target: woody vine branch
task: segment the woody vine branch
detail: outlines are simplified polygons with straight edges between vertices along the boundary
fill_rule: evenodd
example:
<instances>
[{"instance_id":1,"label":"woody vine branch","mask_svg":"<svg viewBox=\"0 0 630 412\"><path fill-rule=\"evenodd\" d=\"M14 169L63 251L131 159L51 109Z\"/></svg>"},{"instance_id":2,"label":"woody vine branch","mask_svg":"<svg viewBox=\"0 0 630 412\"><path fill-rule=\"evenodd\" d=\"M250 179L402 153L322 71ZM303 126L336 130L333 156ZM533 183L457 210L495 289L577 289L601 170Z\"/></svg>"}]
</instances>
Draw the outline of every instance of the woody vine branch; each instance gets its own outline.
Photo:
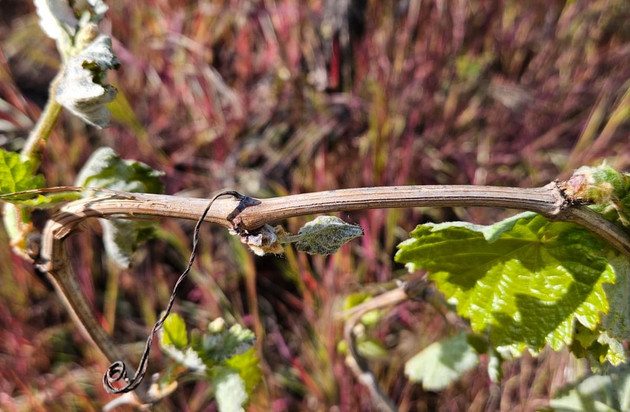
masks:
<instances>
[{"instance_id":1,"label":"woody vine branch","mask_svg":"<svg viewBox=\"0 0 630 412\"><path fill-rule=\"evenodd\" d=\"M264 199L255 199L244 207L239 200L231 198L216 199L204 220L230 229L237 228L240 233L255 233L267 224L298 216L356 210L394 208L466 206L497 207L534 211L552 220L562 220L577 223L598 234L625 255L630 257L630 237L621 229L598 214L583 207L577 199L570 198L563 190L563 184L553 182L541 188L510 188L487 186L403 186L345 189ZM113 341L97 321L75 279L63 241L85 220L91 218L115 218L166 217L198 220L208 205L208 200L173 196L138 193L106 193L102 196L83 199L68 203L48 222L43 233L39 268L47 274L71 315L83 331L94 343L109 361L113 362L123 358ZM145 397L144 401L156 401Z\"/></svg>"}]
</instances>

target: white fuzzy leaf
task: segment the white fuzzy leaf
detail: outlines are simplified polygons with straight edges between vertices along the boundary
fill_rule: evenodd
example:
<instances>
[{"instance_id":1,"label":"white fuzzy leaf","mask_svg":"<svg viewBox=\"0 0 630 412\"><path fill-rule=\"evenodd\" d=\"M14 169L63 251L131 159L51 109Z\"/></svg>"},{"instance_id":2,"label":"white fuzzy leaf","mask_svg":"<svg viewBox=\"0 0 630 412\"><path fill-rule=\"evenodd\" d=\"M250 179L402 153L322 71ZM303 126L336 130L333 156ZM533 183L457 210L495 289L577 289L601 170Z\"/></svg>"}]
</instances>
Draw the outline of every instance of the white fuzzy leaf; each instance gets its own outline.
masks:
<instances>
[{"instance_id":1,"label":"white fuzzy leaf","mask_svg":"<svg viewBox=\"0 0 630 412\"><path fill-rule=\"evenodd\" d=\"M58 41L67 36L69 41L69 35L74 35L78 21L69 5L67 0L34 0L36 11L39 17L39 24L48 37Z\"/></svg>"},{"instance_id":2,"label":"white fuzzy leaf","mask_svg":"<svg viewBox=\"0 0 630 412\"><path fill-rule=\"evenodd\" d=\"M248 397L244 381L240 376L238 372L226 371L225 373L221 373L214 379L215 391L215 395L218 406L219 412L240 412L244 411L243 405L247 402Z\"/></svg>"},{"instance_id":3,"label":"white fuzzy leaf","mask_svg":"<svg viewBox=\"0 0 630 412\"><path fill-rule=\"evenodd\" d=\"M92 9L95 14L94 18L96 21L100 21L109 8L102 0L88 0L88 3Z\"/></svg>"},{"instance_id":4,"label":"white fuzzy leaf","mask_svg":"<svg viewBox=\"0 0 630 412\"><path fill-rule=\"evenodd\" d=\"M115 98L117 91L113 86L103 84L107 70L117 68L120 63L113 53L111 39L106 36L102 35L97 38L77 56L70 58L64 68L62 77L57 87L56 98L59 103L88 123L101 128L109 125L110 113L105 104L110 102Z\"/></svg>"}]
</instances>

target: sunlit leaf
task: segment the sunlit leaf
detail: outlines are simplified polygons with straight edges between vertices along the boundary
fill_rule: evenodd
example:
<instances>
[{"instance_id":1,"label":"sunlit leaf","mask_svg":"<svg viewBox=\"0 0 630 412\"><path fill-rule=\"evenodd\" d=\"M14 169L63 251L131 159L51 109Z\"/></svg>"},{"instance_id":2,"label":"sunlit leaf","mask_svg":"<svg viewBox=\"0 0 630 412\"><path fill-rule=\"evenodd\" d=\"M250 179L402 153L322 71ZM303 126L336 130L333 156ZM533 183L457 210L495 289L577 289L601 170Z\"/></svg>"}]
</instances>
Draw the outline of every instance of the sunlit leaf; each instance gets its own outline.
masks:
<instances>
[{"instance_id":1,"label":"sunlit leaf","mask_svg":"<svg viewBox=\"0 0 630 412\"><path fill-rule=\"evenodd\" d=\"M161 343L164 345L172 345L178 349L182 349L188 345L188 338L186 326L184 321L177 313L170 313L164 322L163 327L161 330Z\"/></svg>"},{"instance_id":2,"label":"sunlit leaf","mask_svg":"<svg viewBox=\"0 0 630 412\"><path fill-rule=\"evenodd\" d=\"M462 374L478 365L478 355L474 348L469 344L465 333L459 333L453 337L431 344L409 360L405 366L405 373L411 381L420 382L425 390L436 391L444 389L454 381L461 377Z\"/></svg>"},{"instance_id":3,"label":"sunlit leaf","mask_svg":"<svg viewBox=\"0 0 630 412\"><path fill-rule=\"evenodd\" d=\"M592 331L601 327L602 315L610 310L603 284L616 282L615 268L607 262L617 254L603 240L577 225L563 222L549 222L541 216L530 213L525 213L491 226L481 226L464 223L425 224L417 227L411 234L412 238L400 244L396 260L407 265L410 270L424 269L430 272L430 277L462 316L470 319L473 330L480 333L488 330L492 345L518 355L526 348L538 353L547 343L555 350L572 343L575 321Z\"/></svg>"},{"instance_id":4,"label":"sunlit leaf","mask_svg":"<svg viewBox=\"0 0 630 412\"><path fill-rule=\"evenodd\" d=\"M44 186L45 182L43 176L38 174L34 174L32 165L30 161L21 159L19 153L10 152L0 149L0 194L10 194L16 192L39 188Z\"/></svg>"},{"instance_id":5,"label":"sunlit leaf","mask_svg":"<svg viewBox=\"0 0 630 412\"><path fill-rule=\"evenodd\" d=\"M43 176L34 174L32 165L30 161L21 159L19 154L0 149L0 194L9 194L21 191L40 188L45 184ZM4 225L13 245L21 249L26 248L26 235L30 232L31 228L30 219L27 211L21 208L11 205L7 205L4 209L3 218ZM13 198L13 203L17 203L25 198L17 199ZM9 202L11 198L0 199Z\"/></svg>"},{"instance_id":6,"label":"sunlit leaf","mask_svg":"<svg viewBox=\"0 0 630 412\"><path fill-rule=\"evenodd\" d=\"M260 361L254 348L252 348L242 354L237 354L226 360L225 365L238 372L245 384L247 393L251 394L255 388L262 380L262 371L260 367Z\"/></svg>"}]
</instances>

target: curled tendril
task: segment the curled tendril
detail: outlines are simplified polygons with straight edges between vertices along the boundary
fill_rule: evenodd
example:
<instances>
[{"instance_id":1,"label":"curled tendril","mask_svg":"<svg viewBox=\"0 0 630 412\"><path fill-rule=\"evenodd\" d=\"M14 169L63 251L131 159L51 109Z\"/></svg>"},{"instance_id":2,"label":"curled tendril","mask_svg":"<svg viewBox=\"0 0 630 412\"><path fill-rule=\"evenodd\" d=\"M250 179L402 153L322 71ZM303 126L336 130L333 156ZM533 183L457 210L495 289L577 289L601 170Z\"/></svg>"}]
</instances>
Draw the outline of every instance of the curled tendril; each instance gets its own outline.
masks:
<instances>
[{"instance_id":1,"label":"curled tendril","mask_svg":"<svg viewBox=\"0 0 630 412\"><path fill-rule=\"evenodd\" d=\"M261 203L259 201L242 195L234 191L223 191L214 196L207 205L202 214L198 220L194 230L192 250L187 266L178 279L173 288L169 301L165 310L159 320L155 323L151 333L147 338L144 350L139 365L132 379L129 379L125 363L122 361L117 361L111 364L105 373L102 380L103 386L108 393L115 394L125 393L135 390L141 383L146 373L150 351L153 339L155 335L163 325L171 310L179 287L191 269L196 255L197 248L199 241L199 233L200 227L215 200L220 197L226 195L230 195L239 200L239 204L233 212L228 216L228 220L232 221L244 208ZM121 387L114 386L121 381L125 385Z\"/></svg>"},{"instance_id":2,"label":"curled tendril","mask_svg":"<svg viewBox=\"0 0 630 412\"><path fill-rule=\"evenodd\" d=\"M121 361L116 361L110 365L103 377L102 383L104 387L108 393L117 393L120 389L115 387L114 384L122 380L126 383L124 390L130 387L127 375L126 365Z\"/></svg>"}]
</instances>

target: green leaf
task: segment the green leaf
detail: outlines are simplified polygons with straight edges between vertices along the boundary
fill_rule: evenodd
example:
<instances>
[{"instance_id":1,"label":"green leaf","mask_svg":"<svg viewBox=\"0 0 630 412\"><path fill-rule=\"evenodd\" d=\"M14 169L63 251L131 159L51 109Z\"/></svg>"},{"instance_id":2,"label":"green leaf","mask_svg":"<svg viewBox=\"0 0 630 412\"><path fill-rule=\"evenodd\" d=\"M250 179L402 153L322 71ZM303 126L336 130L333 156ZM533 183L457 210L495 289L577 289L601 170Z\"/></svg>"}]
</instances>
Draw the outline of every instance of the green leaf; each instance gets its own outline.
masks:
<instances>
[{"instance_id":1,"label":"green leaf","mask_svg":"<svg viewBox=\"0 0 630 412\"><path fill-rule=\"evenodd\" d=\"M283 243L295 242L297 250L312 254L329 255L337 252L340 247L355 238L363 235L363 231L361 227L349 224L337 217L333 216L320 216L307 223L299 230L297 235L286 237L280 240Z\"/></svg>"},{"instance_id":2,"label":"green leaf","mask_svg":"<svg viewBox=\"0 0 630 412\"><path fill-rule=\"evenodd\" d=\"M460 315L469 319L474 332L484 332L489 329L491 344L518 355L526 348L538 353L547 343L556 350L572 342L575 321L593 331L600 326L603 314L609 311L608 300L602 284L615 282L615 268L607 262L617 254L604 241L577 225L563 222L550 222L541 216L531 213L525 213L491 226L480 226L459 222L454 223L420 225L411 234L412 238L399 244L396 260L407 265L410 270L424 269L430 272L430 278L445 295L450 303L455 304Z\"/></svg>"},{"instance_id":3,"label":"green leaf","mask_svg":"<svg viewBox=\"0 0 630 412\"><path fill-rule=\"evenodd\" d=\"M474 368L478 363L478 355L474 348L469 344L465 333L458 333L457 335L442 341L433 343L406 362L405 369L405 373L411 381L420 382L425 390L434 391L443 390L453 382L461 377L463 373Z\"/></svg>"},{"instance_id":4,"label":"green leaf","mask_svg":"<svg viewBox=\"0 0 630 412\"><path fill-rule=\"evenodd\" d=\"M80 186L92 187L131 192L158 193L162 191L163 187L159 179L163 174L138 161L121 159L111 148L104 147L95 151L78 174L76 184ZM129 220L107 220L101 219L100 222L104 229L104 244L108 255L118 264L123 267L128 267L131 262L131 257L139 242L150 232L150 228L147 224Z\"/></svg>"},{"instance_id":5,"label":"green leaf","mask_svg":"<svg viewBox=\"0 0 630 412\"><path fill-rule=\"evenodd\" d=\"M591 375L587 376L576 383L566 388L554 397L550 402L550 406L557 412L579 412L583 411L604 412L621 412L630 410L630 368L627 364L614 368L605 376L597 375Z\"/></svg>"},{"instance_id":6,"label":"green leaf","mask_svg":"<svg viewBox=\"0 0 630 412\"><path fill-rule=\"evenodd\" d=\"M206 364L210 366L221 363L236 355L244 353L253 347L256 338L253 332L237 324L226 330L224 327L216 328L217 320L224 321L220 318L209 325L208 333L204 333L203 335L193 334L191 338L191 346L196 351Z\"/></svg>"},{"instance_id":7,"label":"green leaf","mask_svg":"<svg viewBox=\"0 0 630 412\"><path fill-rule=\"evenodd\" d=\"M21 160L19 153L10 152L0 149L0 194L9 194L27 190L40 188L44 186L45 182L43 176L38 174L34 174L32 163L28 160Z\"/></svg>"},{"instance_id":8,"label":"green leaf","mask_svg":"<svg viewBox=\"0 0 630 412\"><path fill-rule=\"evenodd\" d=\"M105 127L109 124L110 112L105 105L115 98L117 91L113 86L104 83L107 71L111 69L117 69L120 63L113 53L111 40L108 36L100 35L95 39L76 56L69 58L65 65L56 89L55 97L58 103L86 122L99 128Z\"/></svg>"},{"instance_id":9,"label":"green leaf","mask_svg":"<svg viewBox=\"0 0 630 412\"><path fill-rule=\"evenodd\" d=\"M241 354L237 354L226 360L225 365L238 372L240 376L244 381L247 393L251 394L256 387L262 380L262 371L260 367L260 361L254 348L252 348Z\"/></svg>"},{"instance_id":10,"label":"green leaf","mask_svg":"<svg viewBox=\"0 0 630 412\"><path fill-rule=\"evenodd\" d=\"M188 338L186 326L184 321L177 313L170 313L164 322L161 337L161 343L164 345L171 345L178 349L184 349L188 344Z\"/></svg>"},{"instance_id":11,"label":"green leaf","mask_svg":"<svg viewBox=\"0 0 630 412\"><path fill-rule=\"evenodd\" d=\"M36 189L45 185L44 176L34 174L32 163L28 160L22 160L18 153L10 152L0 149L0 194L5 195L27 190ZM4 208L3 221L5 228L13 246L18 249L24 249L26 246L26 237L32 227L30 223L30 215L28 211L22 208L10 205L8 205ZM2 201L11 201L11 203L19 203L26 199L21 196L6 196Z\"/></svg>"},{"instance_id":12,"label":"green leaf","mask_svg":"<svg viewBox=\"0 0 630 412\"><path fill-rule=\"evenodd\" d=\"M248 396L245 383L241 377L237 372L227 369L215 375L212 380L215 390L215 396L218 406L219 412L239 412L244 411L243 405L247 402Z\"/></svg>"},{"instance_id":13,"label":"green leaf","mask_svg":"<svg viewBox=\"0 0 630 412\"><path fill-rule=\"evenodd\" d=\"M589 359L592 369L599 369L599 366L607 361L614 365L617 365L625 361L625 353L623 345L621 341L615 338L610 337L607 331L603 330L592 331L577 323L574 335L574 339L570 347L571 352L578 357L583 357Z\"/></svg>"}]
</instances>

